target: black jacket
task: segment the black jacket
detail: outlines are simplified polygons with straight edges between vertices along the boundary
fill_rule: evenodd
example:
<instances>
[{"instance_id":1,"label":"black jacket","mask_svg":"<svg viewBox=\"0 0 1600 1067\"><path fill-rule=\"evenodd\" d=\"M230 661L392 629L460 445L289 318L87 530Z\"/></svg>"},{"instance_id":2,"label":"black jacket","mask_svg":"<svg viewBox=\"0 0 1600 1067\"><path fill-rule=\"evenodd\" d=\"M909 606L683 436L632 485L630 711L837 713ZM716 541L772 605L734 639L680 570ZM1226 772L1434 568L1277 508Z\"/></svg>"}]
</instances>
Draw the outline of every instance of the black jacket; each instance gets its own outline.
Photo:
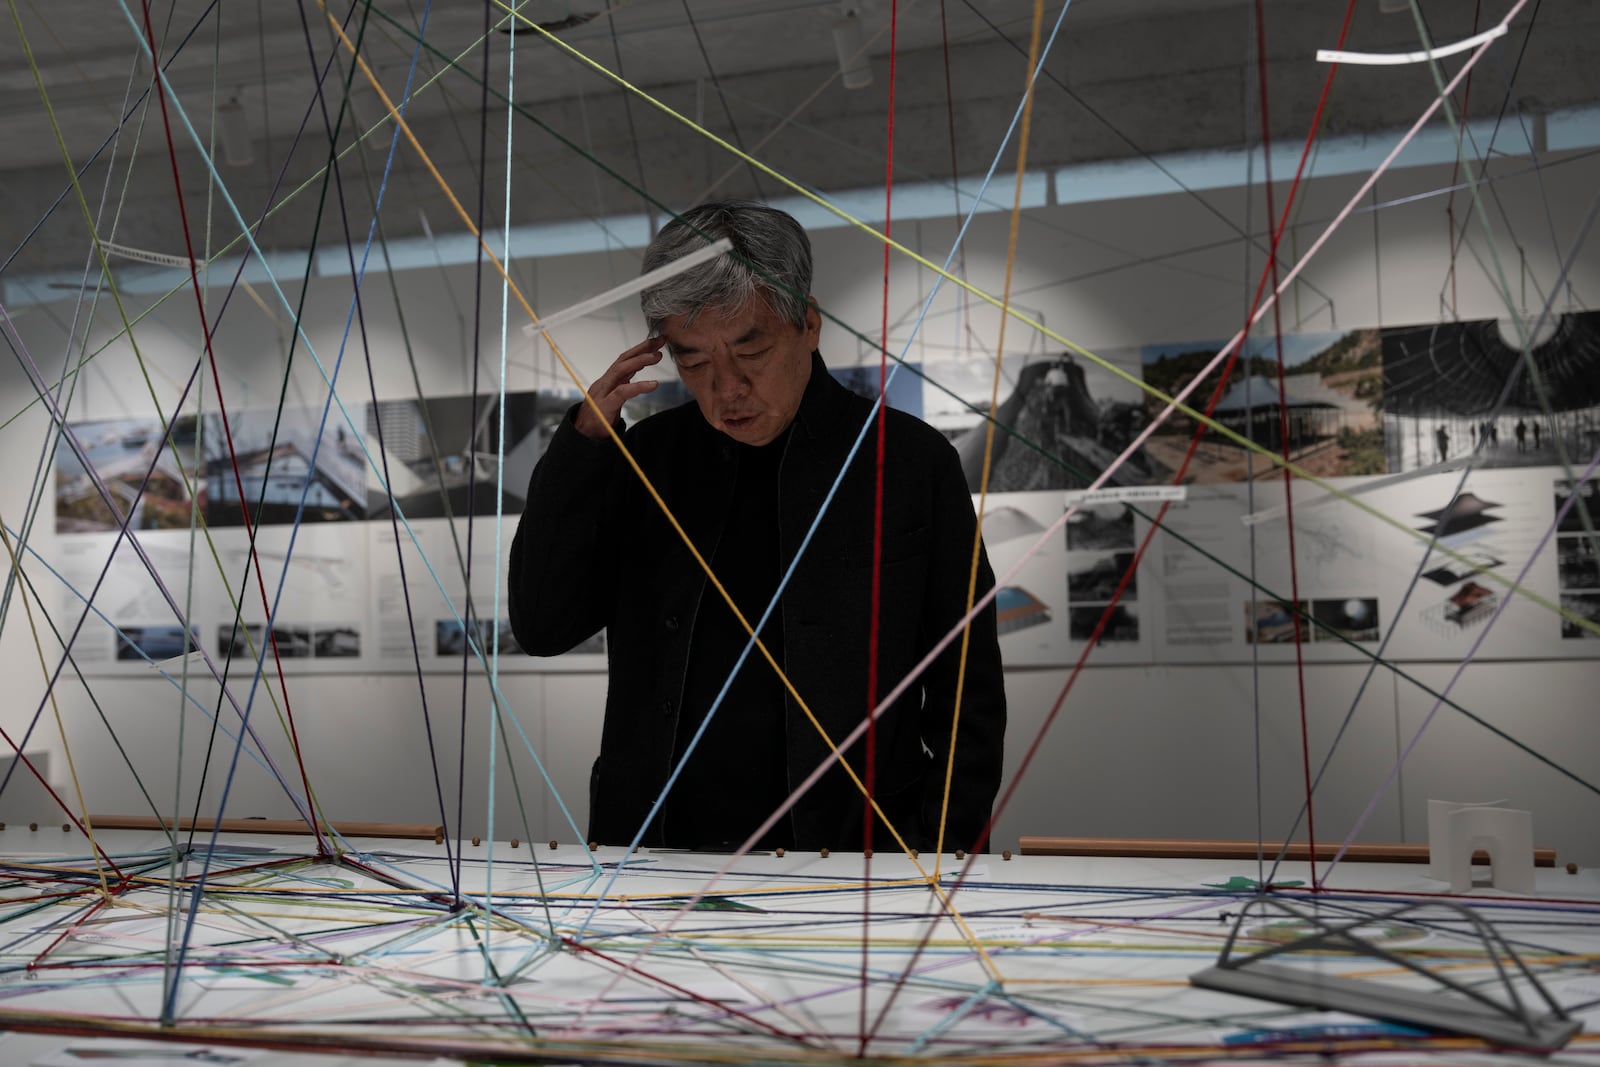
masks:
<instances>
[{"instance_id":1,"label":"black jacket","mask_svg":"<svg viewBox=\"0 0 1600 1067\"><path fill-rule=\"evenodd\" d=\"M702 598L719 595L611 441L595 441L577 433L569 413L534 471L509 561L509 610L517 642L532 655L557 655L606 627L610 670L601 748L591 779L591 838L602 843L631 842L670 772L691 636ZM911 416L890 409L887 424L878 693L886 696L964 613L975 531L975 514L955 450L937 431ZM783 664L798 693L836 743L863 719L867 703L876 429L864 443L782 596ZM878 721L876 797L910 847L931 849L937 833L961 647L960 636ZM628 448L706 559L712 558L724 523L736 462L732 441L708 425L692 402L645 419L623 435ZM989 816L1001 775L1005 702L993 604L972 625L944 848L973 848ZM872 407L835 381L814 353L812 371L783 458L779 484L781 555L787 569ZM791 810L795 847L862 848L862 794L836 765ZM831 750L791 697L786 700L787 767L791 789L812 772ZM995 582L986 555L980 555L976 590L980 597ZM844 755L863 774L865 738ZM739 605L752 624L766 605ZM894 841L879 826L874 846L889 849ZM660 844L659 824L643 840Z\"/></svg>"}]
</instances>

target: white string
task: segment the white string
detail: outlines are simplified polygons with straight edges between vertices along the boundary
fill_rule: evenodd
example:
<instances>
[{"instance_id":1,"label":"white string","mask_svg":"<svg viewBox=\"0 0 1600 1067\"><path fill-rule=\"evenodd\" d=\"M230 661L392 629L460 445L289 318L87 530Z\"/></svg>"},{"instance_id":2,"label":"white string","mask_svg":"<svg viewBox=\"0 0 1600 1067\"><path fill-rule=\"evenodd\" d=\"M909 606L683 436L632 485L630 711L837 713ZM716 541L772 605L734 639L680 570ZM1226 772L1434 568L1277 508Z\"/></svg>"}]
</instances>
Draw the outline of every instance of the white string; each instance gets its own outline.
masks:
<instances>
[{"instance_id":1,"label":"white string","mask_svg":"<svg viewBox=\"0 0 1600 1067\"><path fill-rule=\"evenodd\" d=\"M1378 66L1391 66L1415 64L1440 59L1466 51L1505 35L1508 31L1507 25L1502 23L1482 33L1453 44L1425 50L1403 53L1364 53L1323 49L1318 51L1316 56L1317 62Z\"/></svg>"},{"instance_id":2,"label":"white string","mask_svg":"<svg viewBox=\"0 0 1600 1067\"><path fill-rule=\"evenodd\" d=\"M665 265L597 295L523 327L523 332L528 335L552 329L585 316L659 283L666 281L724 253L732 251L729 238L723 238L683 256Z\"/></svg>"}]
</instances>

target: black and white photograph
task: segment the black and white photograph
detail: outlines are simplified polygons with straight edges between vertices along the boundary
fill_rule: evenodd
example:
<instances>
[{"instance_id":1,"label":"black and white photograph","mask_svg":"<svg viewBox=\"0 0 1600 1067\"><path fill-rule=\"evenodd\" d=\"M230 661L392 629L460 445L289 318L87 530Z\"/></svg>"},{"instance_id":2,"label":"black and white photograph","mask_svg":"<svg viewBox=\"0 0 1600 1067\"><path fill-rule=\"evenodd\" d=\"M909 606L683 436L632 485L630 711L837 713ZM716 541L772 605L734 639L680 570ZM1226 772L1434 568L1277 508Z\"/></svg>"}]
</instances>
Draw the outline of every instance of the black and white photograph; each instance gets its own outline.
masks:
<instances>
[{"instance_id":1,"label":"black and white photograph","mask_svg":"<svg viewBox=\"0 0 1600 1067\"><path fill-rule=\"evenodd\" d=\"M1563 449L1569 458L1594 455L1600 435L1600 312L1565 312L1539 321L1508 317L1386 328L1382 331L1384 432L1391 471L1415 470L1470 455L1475 468L1559 465ZM1537 376L1523 372L1524 354L1537 369Z\"/></svg>"},{"instance_id":2,"label":"black and white photograph","mask_svg":"<svg viewBox=\"0 0 1600 1067\"><path fill-rule=\"evenodd\" d=\"M314 632L314 644L313 657L319 659L343 659L360 657L361 651L361 633L359 627L351 625L319 625Z\"/></svg>"},{"instance_id":3,"label":"black and white photograph","mask_svg":"<svg viewBox=\"0 0 1600 1067\"><path fill-rule=\"evenodd\" d=\"M1600 552L1597 552L1596 539L1583 535L1562 536L1557 539L1558 585L1561 590L1584 590L1600 588Z\"/></svg>"},{"instance_id":4,"label":"black and white photograph","mask_svg":"<svg viewBox=\"0 0 1600 1067\"><path fill-rule=\"evenodd\" d=\"M1134 552L1117 552L1068 557L1067 586L1069 601L1073 603L1111 601L1124 575L1133 564ZM1130 577L1121 595L1120 600L1131 601L1137 600L1138 574L1136 570Z\"/></svg>"},{"instance_id":5,"label":"black and white photograph","mask_svg":"<svg viewBox=\"0 0 1600 1067\"><path fill-rule=\"evenodd\" d=\"M1576 533L1590 531L1600 531L1600 480L1588 479L1579 483L1578 490L1574 495L1571 480L1557 480L1554 486L1554 499L1556 514L1560 517L1556 528L1563 533ZM1565 507L1573 496L1577 496L1570 507ZM1567 510L1562 513L1563 506Z\"/></svg>"},{"instance_id":6,"label":"black and white photograph","mask_svg":"<svg viewBox=\"0 0 1600 1067\"><path fill-rule=\"evenodd\" d=\"M298 624L276 624L271 631L277 657L283 659L310 659L313 655L315 647L312 627Z\"/></svg>"},{"instance_id":7,"label":"black and white photograph","mask_svg":"<svg viewBox=\"0 0 1600 1067\"><path fill-rule=\"evenodd\" d=\"M1365 597L1314 599L1310 610L1314 623L1309 627L1313 641L1341 641L1373 642L1380 639L1380 624L1377 598Z\"/></svg>"},{"instance_id":8,"label":"black and white photograph","mask_svg":"<svg viewBox=\"0 0 1600 1067\"><path fill-rule=\"evenodd\" d=\"M498 652L503 655L519 655L521 650L514 637L509 620L502 618L497 627L488 620L478 619L473 621L474 641L477 651L487 658L495 649L496 631L498 631ZM466 651L465 630L460 620L452 619L435 620L435 655L460 657Z\"/></svg>"},{"instance_id":9,"label":"black and white photograph","mask_svg":"<svg viewBox=\"0 0 1600 1067\"><path fill-rule=\"evenodd\" d=\"M387 518L391 494L407 519L496 514L520 515L529 477L558 425L579 396L572 390L553 390L506 393L503 419L498 395L462 396L384 401L367 409L367 438L375 456L380 435L388 459L389 495L373 480L366 496L370 518ZM504 435L503 470L500 449L502 431Z\"/></svg>"},{"instance_id":10,"label":"black and white photograph","mask_svg":"<svg viewBox=\"0 0 1600 1067\"><path fill-rule=\"evenodd\" d=\"M1128 506L1119 503L1083 504L1066 523L1066 543L1069 551L1082 551L1130 549L1135 548L1134 513Z\"/></svg>"},{"instance_id":11,"label":"black and white photograph","mask_svg":"<svg viewBox=\"0 0 1600 1067\"><path fill-rule=\"evenodd\" d=\"M247 409L229 414L226 435L220 415L204 416L202 445L206 483L205 513L207 523L215 527L244 525L247 508L250 525L359 521L368 517L366 459L359 439L336 406L328 411L325 424L321 407L286 407L281 410ZM364 406L353 406L353 417L363 418Z\"/></svg>"},{"instance_id":12,"label":"black and white photograph","mask_svg":"<svg viewBox=\"0 0 1600 1067\"><path fill-rule=\"evenodd\" d=\"M1560 597L1560 605L1563 611L1578 618L1562 617L1562 639L1600 639L1600 592L1592 593L1585 592L1569 593L1563 592Z\"/></svg>"},{"instance_id":13,"label":"black and white photograph","mask_svg":"<svg viewBox=\"0 0 1600 1067\"><path fill-rule=\"evenodd\" d=\"M1098 639L1098 643L1117 642L1130 642L1139 640L1139 624L1136 606L1118 602L1115 606L1099 605L1071 606L1068 612L1069 636L1071 640L1081 642L1090 640L1102 618L1109 611L1104 627Z\"/></svg>"},{"instance_id":14,"label":"black and white photograph","mask_svg":"<svg viewBox=\"0 0 1600 1067\"><path fill-rule=\"evenodd\" d=\"M266 630L263 623L222 623L217 626L217 645L218 655L225 660L241 660L260 657L265 646Z\"/></svg>"},{"instance_id":15,"label":"black and white photograph","mask_svg":"<svg viewBox=\"0 0 1600 1067\"><path fill-rule=\"evenodd\" d=\"M1002 362L993 447L988 444L985 417L993 395L994 364L984 361L926 363L928 373L970 408L931 385L925 392L926 418L955 442L971 491L980 491L988 449L988 491L996 493L1085 488L1106 471L1146 423L1136 352L1098 352L1102 359L1124 370L1135 381L1128 381L1083 356L1065 352L1007 355ZM1141 485L1150 482L1154 473L1142 448L1111 472L1107 485Z\"/></svg>"}]
</instances>

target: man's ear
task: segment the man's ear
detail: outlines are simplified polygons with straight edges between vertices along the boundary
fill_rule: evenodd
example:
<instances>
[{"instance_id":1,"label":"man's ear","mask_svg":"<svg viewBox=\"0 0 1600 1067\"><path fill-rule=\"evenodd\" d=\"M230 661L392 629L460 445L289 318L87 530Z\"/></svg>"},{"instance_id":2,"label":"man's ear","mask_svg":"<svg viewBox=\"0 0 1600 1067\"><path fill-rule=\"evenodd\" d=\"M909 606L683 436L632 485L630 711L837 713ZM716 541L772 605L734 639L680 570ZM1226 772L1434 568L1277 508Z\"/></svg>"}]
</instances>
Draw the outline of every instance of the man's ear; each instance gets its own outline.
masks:
<instances>
[{"instance_id":1,"label":"man's ear","mask_svg":"<svg viewBox=\"0 0 1600 1067\"><path fill-rule=\"evenodd\" d=\"M817 348L820 337L821 319L820 312L814 296L808 296L805 317L804 333L809 345L813 350Z\"/></svg>"}]
</instances>

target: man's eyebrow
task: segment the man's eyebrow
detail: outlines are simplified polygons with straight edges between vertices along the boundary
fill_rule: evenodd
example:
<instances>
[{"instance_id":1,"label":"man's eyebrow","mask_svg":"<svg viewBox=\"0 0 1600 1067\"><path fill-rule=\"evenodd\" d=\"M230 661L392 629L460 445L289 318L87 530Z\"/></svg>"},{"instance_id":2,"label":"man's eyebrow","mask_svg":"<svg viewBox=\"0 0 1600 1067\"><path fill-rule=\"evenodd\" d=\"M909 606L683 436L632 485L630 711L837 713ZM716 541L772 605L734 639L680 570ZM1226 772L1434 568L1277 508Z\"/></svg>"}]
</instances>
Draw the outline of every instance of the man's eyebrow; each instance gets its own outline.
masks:
<instances>
[{"instance_id":1,"label":"man's eyebrow","mask_svg":"<svg viewBox=\"0 0 1600 1067\"><path fill-rule=\"evenodd\" d=\"M738 347L760 340L765 336L766 330L764 324L756 324L739 337L731 342L729 347ZM697 346L688 344L680 344L669 341L666 346L671 357L676 360L701 351Z\"/></svg>"}]
</instances>

